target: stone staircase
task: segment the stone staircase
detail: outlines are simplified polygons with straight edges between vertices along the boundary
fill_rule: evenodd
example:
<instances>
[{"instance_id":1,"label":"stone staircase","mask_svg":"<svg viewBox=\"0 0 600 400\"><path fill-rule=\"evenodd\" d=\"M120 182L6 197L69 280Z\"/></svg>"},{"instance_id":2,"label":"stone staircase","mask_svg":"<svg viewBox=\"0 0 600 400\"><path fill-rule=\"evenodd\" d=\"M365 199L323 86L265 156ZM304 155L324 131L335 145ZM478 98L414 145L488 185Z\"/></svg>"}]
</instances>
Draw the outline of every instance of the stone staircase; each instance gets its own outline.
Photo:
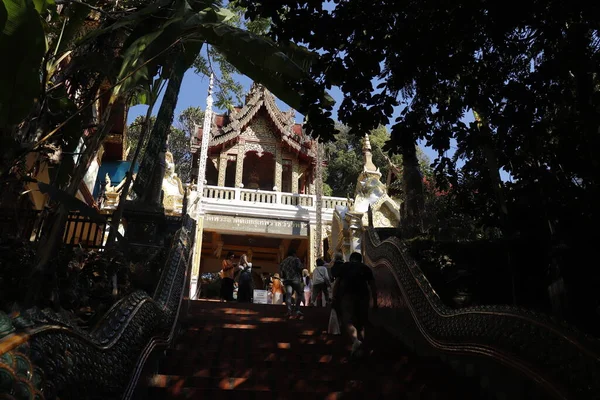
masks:
<instances>
[{"instance_id":1,"label":"stone staircase","mask_svg":"<svg viewBox=\"0 0 600 400\"><path fill-rule=\"evenodd\" d=\"M479 390L479 381L456 376L453 370L438 360L421 358L412 354L398 341L381 329L374 329L374 345L372 354L361 361L349 360L350 347L346 338L326 334L329 310L321 308L304 308L305 317L301 320L287 320L284 306L196 301L191 303L188 315L181 318L182 331L174 346L166 351L166 356L160 362L157 373L151 378L141 398L161 399L369 399L480 399L485 397Z\"/></svg>"}]
</instances>

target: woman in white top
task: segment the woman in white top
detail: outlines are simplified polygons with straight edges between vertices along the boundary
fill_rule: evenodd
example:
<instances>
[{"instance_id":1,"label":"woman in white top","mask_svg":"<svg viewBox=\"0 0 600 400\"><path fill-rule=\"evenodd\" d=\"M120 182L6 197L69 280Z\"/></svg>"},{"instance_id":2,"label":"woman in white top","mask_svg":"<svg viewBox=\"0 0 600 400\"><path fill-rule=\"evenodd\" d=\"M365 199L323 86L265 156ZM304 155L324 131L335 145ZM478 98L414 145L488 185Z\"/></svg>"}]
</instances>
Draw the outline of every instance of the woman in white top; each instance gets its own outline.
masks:
<instances>
[{"instance_id":1,"label":"woman in white top","mask_svg":"<svg viewBox=\"0 0 600 400\"><path fill-rule=\"evenodd\" d=\"M312 287L310 275L308 270L307 269L303 269L302 274L302 279L304 286L304 292L303 290L304 297L302 300L303 305L306 306L310 304L311 296L311 287Z\"/></svg>"},{"instance_id":2,"label":"woman in white top","mask_svg":"<svg viewBox=\"0 0 600 400\"><path fill-rule=\"evenodd\" d=\"M240 273L239 278L238 299L237 297L238 302L251 302L252 294L252 282L253 284L252 275L252 264L247 261L247 255L243 254L240 258L239 265Z\"/></svg>"}]
</instances>

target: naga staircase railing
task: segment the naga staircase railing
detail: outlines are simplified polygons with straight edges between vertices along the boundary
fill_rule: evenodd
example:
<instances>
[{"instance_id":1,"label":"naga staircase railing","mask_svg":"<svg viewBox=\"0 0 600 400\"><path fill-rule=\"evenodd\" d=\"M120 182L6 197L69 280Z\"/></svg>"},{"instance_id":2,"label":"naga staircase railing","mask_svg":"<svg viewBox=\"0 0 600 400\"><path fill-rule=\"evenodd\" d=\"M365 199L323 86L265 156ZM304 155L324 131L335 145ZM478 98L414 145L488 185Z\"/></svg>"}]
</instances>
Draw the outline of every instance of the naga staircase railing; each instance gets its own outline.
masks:
<instances>
[{"instance_id":1,"label":"naga staircase railing","mask_svg":"<svg viewBox=\"0 0 600 400\"><path fill-rule=\"evenodd\" d=\"M115 304L91 332L83 331L61 315L49 310L31 309L24 312L13 321L0 319L0 398L30 399L127 399L131 397L148 359L155 348L169 345L174 338L190 262L195 230L195 221L187 216L174 238L153 297L142 291L133 292Z\"/></svg>"},{"instance_id":2,"label":"naga staircase railing","mask_svg":"<svg viewBox=\"0 0 600 400\"><path fill-rule=\"evenodd\" d=\"M600 399L600 346L598 341L551 317L527 309L510 306L476 306L458 309L452 309L443 303L401 241L395 236L380 241L376 229L370 228L364 234L365 262L372 266L379 294L379 310L373 318L375 323L385 326L419 354L439 356L465 375L479 376L483 387L498 398L538 399Z\"/></svg>"}]
</instances>

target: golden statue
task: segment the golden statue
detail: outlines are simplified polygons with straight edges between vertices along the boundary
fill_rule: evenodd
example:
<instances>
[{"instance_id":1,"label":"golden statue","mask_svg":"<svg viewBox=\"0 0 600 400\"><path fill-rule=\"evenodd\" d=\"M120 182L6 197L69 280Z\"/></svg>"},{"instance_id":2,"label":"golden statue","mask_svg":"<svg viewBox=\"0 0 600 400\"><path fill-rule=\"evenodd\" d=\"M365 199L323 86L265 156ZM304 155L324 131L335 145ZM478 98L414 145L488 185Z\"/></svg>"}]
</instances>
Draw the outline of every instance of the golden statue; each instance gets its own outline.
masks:
<instances>
[{"instance_id":1,"label":"golden statue","mask_svg":"<svg viewBox=\"0 0 600 400\"><path fill-rule=\"evenodd\" d=\"M105 202L102 208L105 209L115 209L118 205L120 197L120 192L122 188L125 183L126 179L124 179L116 186L112 186L112 182L107 172L105 178L105 186L104 190Z\"/></svg>"},{"instance_id":2,"label":"golden statue","mask_svg":"<svg viewBox=\"0 0 600 400\"><path fill-rule=\"evenodd\" d=\"M181 180L175 172L175 165L172 153L168 151L165 154L165 174L163 179L162 188L164 194L163 201L163 206L168 213L181 214L183 206L184 189Z\"/></svg>"}]
</instances>

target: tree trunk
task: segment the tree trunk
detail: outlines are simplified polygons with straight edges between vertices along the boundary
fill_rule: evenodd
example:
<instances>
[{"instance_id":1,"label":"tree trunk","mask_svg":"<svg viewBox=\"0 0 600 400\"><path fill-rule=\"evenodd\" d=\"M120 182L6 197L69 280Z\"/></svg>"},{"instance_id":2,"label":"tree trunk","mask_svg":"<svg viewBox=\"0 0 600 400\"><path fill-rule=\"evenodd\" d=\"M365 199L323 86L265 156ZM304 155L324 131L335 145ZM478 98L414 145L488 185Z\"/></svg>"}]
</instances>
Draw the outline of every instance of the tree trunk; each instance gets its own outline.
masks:
<instances>
[{"instance_id":1,"label":"tree trunk","mask_svg":"<svg viewBox=\"0 0 600 400\"><path fill-rule=\"evenodd\" d=\"M401 149L403 169L402 172L405 195L404 210L404 220L402 223L402 230L404 238L407 239L423 233L424 229L423 225L424 199L423 183L417 155L416 142L413 136L405 133Z\"/></svg>"},{"instance_id":2,"label":"tree trunk","mask_svg":"<svg viewBox=\"0 0 600 400\"><path fill-rule=\"evenodd\" d=\"M107 241L107 247L112 247L114 244L117 236L116 231L120 225L129 192L133 178L133 172L139 155L143 146L150 124L150 120L155 102L153 98L148 108L145 118L144 124L142 127L139 138L130 167L127 174L125 183L122 189L118 206L112 217L113 226L111 227Z\"/></svg>"},{"instance_id":3,"label":"tree trunk","mask_svg":"<svg viewBox=\"0 0 600 400\"><path fill-rule=\"evenodd\" d=\"M29 308L35 305L38 301L41 290L44 285L52 285L56 284L56 266L49 263L56 254L62 243L65 226L70 211L66 205L61 203L47 218L37 250L36 255L36 265L32 272L29 289L25 299L24 307ZM78 163L74 170L69 186L66 189L67 194L75 197L92 159L96 154L100 145L110 130L109 122L112 111L112 104L109 104L104 114L100 129L94 134L89 139ZM54 298L52 302L56 305L58 299Z\"/></svg>"},{"instance_id":4,"label":"tree trunk","mask_svg":"<svg viewBox=\"0 0 600 400\"><path fill-rule=\"evenodd\" d=\"M183 77L188 68L188 63L181 53L177 53L175 64L171 73L163 99L155 122L153 127L147 148L140 166L138 175L133 187L134 192L138 195L140 202L147 206L160 208L160 203L165 164L164 153L175 111Z\"/></svg>"},{"instance_id":5,"label":"tree trunk","mask_svg":"<svg viewBox=\"0 0 600 400\"><path fill-rule=\"evenodd\" d=\"M480 143L485 158L489 176L492 185L492 189L496 197L496 201L500 212L500 222L502 231L505 235L509 230L508 209L506 199L504 193L504 186L500 174L500 169L493 143L492 133L488 123L487 118L481 111L474 108L473 112L475 119L478 123L479 127ZM516 275L512 261L510 248L507 253L507 262L511 276L512 298L513 304L517 305L516 279Z\"/></svg>"},{"instance_id":6,"label":"tree trunk","mask_svg":"<svg viewBox=\"0 0 600 400\"><path fill-rule=\"evenodd\" d=\"M473 109L474 116L479 126L480 142L486 161L489 177L492 183L492 190L494 191L502 219L503 228L506 229L505 223L508 212L507 204L504 194L504 188L500 174L500 169L494 148L492 144L492 136L487 119L480 111Z\"/></svg>"}]
</instances>

